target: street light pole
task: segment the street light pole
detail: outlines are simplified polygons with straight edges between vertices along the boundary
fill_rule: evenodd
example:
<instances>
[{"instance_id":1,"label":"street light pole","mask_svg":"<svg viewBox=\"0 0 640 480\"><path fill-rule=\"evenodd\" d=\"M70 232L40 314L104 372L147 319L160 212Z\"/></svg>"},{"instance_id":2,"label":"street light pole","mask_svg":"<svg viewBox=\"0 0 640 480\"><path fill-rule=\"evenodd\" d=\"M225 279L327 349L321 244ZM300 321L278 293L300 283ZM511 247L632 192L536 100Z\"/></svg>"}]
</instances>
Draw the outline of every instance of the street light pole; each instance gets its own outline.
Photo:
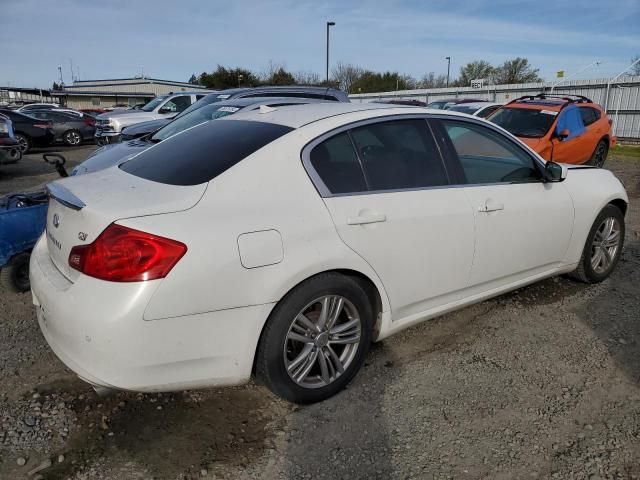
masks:
<instances>
[{"instance_id":1,"label":"street light pole","mask_svg":"<svg viewBox=\"0 0 640 480\"><path fill-rule=\"evenodd\" d=\"M450 72L450 64L451 58L452 57L448 56L444 58L448 61L447 76L446 86L448 87L449 86Z\"/></svg>"},{"instance_id":2,"label":"street light pole","mask_svg":"<svg viewBox=\"0 0 640 480\"><path fill-rule=\"evenodd\" d=\"M335 22L330 21L332 22L326 22L326 81L328 85L329 79L329 30L331 26L335 26Z\"/></svg>"}]
</instances>

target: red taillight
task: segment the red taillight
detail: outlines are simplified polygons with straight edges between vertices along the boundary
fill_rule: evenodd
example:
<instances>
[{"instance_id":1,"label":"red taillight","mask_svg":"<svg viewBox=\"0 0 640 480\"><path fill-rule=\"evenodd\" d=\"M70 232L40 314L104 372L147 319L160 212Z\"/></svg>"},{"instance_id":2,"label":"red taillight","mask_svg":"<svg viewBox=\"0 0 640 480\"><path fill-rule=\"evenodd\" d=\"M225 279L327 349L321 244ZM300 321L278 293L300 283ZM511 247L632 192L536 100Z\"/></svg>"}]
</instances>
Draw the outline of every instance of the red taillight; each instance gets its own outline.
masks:
<instances>
[{"instance_id":1,"label":"red taillight","mask_svg":"<svg viewBox=\"0 0 640 480\"><path fill-rule=\"evenodd\" d=\"M46 123L39 123L33 124L33 127L39 128L46 129L52 128L53 126L52 122L48 122Z\"/></svg>"},{"instance_id":2,"label":"red taillight","mask_svg":"<svg viewBox=\"0 0 640 480\"><path fill-rule=\"evenodd\" d=\"M68 261L71 267L87 275L104 280L118 282L130 282L150 280L164 278L187 251L187 247L183 243L162 237L135 230L115 224L111 224L89 245L74 246L71 250Z\"/></svg>"}]
</instances>

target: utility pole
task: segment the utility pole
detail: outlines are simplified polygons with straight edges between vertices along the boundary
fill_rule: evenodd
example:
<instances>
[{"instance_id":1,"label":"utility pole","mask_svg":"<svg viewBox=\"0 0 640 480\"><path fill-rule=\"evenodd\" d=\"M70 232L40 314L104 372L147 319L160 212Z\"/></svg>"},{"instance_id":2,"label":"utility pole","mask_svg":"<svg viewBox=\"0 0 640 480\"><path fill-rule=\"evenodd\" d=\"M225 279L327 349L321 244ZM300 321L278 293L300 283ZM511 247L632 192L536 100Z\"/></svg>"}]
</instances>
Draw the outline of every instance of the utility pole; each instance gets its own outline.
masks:
<instances>
[{"instance_id":1,"label":"utility pole","mask_svg":"<svg viewBox=\"0 0 640 480\"><path fill-rule=\"evenodd\" d=\"M61 66L58 66L59 76L61 89L64 83L63 81L62 68Z\"/></svg>"},{"instance_id":2,"label":"utility pole","mask_svg":"<svg viewBox=\"0 0 640 480\"><path fill-rule=\"evenodd\" d=\"M444 58L448 61L447 76L446 87L450 86L449 85L450 75L450 68L451 58L452 57L448 56Z\"/></svg>"},{"instance_id":3,"label":"utility pole","mask_svg":"<svg viewBox=\"0 0 640 480\"><path fill-rule=\"evenodd\" d=\"M335 26L335 22L331 21L330 22L326 22L326 81L328 85L329 79L329 34L330 28L331 26Z\"/></svg>"},{"instance_id":4,"label":"utility pole","mask_svg":"<svg viewBox=\"0 0 640 480\"><path fill-rule=\"evenodd\" d=\"M72 59L70 58L69 57L70 65L70 69L72 84L74 80L74 75Z\"/></svg>"}]
</instances>

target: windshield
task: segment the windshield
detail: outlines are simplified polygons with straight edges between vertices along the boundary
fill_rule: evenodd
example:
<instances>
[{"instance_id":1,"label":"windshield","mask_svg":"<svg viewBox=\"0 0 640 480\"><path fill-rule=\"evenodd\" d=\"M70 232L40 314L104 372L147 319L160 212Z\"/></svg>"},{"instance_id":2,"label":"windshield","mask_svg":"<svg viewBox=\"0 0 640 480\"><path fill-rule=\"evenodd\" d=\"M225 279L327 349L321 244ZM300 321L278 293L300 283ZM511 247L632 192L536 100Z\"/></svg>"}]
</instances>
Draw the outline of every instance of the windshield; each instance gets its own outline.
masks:
<instances>
[{"instance_id":1,"label":"windshield","mask_svg":"<svg viewBox=\"0 0 640 480\"><path fill-rule=\"evenodd\" d=\"M503 108L498 110L486 119L502 127L514 135L522 137L533 138L539 138L545 136L553 124L557 116L557 112L552 111L516 108Z\"/></svg>"},{"instance_id":2,"label":"windshield","mask_svg":"<svg viewBox=\"0 0 640 480\"><path fill-rule=\"evenodd\" d=\"M448 108L447 110L454 111L462 113L470 114L471 115L476 112L479 108L480 107L474 106L470 106L462 104L463 105L455 105Z\"/></svg>"},{"instance_id":3,"label":"windshield","mask_svg":"<svg viewBox=\"0 0 640 480\"><path fill-rule=\"evenodd\" d=\"M159 96L155 98L143 106L141 109L142 110L146 112L151 112L169 96L165 95L163 96Z\"/></svg>"},{"instance_id":4,"label":"windshield","mask_svg":"<svg viewBox=\"0 0 640 480\"><path fill-rule=\"evenodd\" d=\"M218 94L211 94L205 96L191 105L191 106L186 109L174 118L180 118L206 105L224 100L225 99L219 98Z\"/></svg>"},{"instance_id":5,"label":"windshield","mask_svg":"<svg viewBox=\"0 0 640 480\"><path fill-rule=\"evenodd\" d=\"M167 125L156 132L150 139L154 142L159 142L167 138L194 126L215 119L229 115L238 111L242 107L228 105L220 106L214 103L202 107L186 115L182 115Z\"/></svg>"},{"instance_id":6,"label":"windshield","mask_svg":"<svg viewBox=\"0 0 640 480\"><path fill-rule=\"evenodd\" d=\"M437 102L433 102L427 105L427 108L436 109L443 109L448 102L444 101L435 101Z\"/></svg>"}]
</instances>

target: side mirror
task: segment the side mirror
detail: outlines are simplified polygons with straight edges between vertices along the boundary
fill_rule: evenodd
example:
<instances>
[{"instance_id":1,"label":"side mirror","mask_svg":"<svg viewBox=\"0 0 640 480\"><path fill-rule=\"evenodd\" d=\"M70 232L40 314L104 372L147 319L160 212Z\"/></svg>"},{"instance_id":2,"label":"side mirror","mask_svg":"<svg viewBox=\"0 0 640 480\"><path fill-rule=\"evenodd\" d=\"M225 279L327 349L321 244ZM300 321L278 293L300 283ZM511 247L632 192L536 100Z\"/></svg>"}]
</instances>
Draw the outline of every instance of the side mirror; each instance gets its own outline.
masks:
<instances>
[{"instance_id":1,"label":"side mirror","mask_svg":"<svg viewBox=\"0 0 640 480\"><path fill-rule=\"evenodd\" d=\"M550 161L545 164L545 179L549 182L561 182L565 180L567 176L568 170L566 166Z\"/></svg>"},{"instance_id":2,"label":"side mirror","mask_svg":"<svg viewBox=\"0 0 640 480\"><path fill-rule=\"evenodd\" d=\"M557 135L557 136L560 140L564 140L569 137L570 133L570 130L566 129L562 129Z\"/></svg>"}]
</instances>

